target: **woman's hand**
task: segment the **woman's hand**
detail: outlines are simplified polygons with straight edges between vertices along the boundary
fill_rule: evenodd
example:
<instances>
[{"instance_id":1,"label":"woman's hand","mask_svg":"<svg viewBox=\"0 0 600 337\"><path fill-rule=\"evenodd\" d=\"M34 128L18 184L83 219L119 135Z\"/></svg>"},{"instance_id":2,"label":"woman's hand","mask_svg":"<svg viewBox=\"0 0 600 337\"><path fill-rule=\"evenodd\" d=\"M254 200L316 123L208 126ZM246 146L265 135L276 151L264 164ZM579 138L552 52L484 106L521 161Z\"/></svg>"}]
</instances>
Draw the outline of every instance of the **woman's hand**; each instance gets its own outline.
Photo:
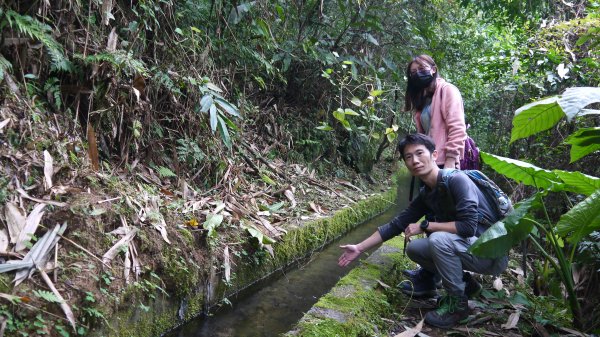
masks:
<instances>
[{"instance_id":1,"label":"woman's hand","mask_svg":"<svg viewBox=\"0 0 600 337\"><path fill-rule=\"evenodd\" d=\"M456 160L456 158L448 157L446 157L444 165L445 170L446 169L450 168L451 169L460 169L460 165L459 161Z\"/></svg>"},{"instance_id":2,"label":"woman's hand","mask_svg":"<svg viewBox=\"0 0 600 337\"><path fill-rule=\"evenodd\" d=\"M354 260L362 253L358 246L359 245L343 245L339 247L345 250L338 260L338 265L342 267L344 267L351 263Z\"/></svg>"}]
</instances>

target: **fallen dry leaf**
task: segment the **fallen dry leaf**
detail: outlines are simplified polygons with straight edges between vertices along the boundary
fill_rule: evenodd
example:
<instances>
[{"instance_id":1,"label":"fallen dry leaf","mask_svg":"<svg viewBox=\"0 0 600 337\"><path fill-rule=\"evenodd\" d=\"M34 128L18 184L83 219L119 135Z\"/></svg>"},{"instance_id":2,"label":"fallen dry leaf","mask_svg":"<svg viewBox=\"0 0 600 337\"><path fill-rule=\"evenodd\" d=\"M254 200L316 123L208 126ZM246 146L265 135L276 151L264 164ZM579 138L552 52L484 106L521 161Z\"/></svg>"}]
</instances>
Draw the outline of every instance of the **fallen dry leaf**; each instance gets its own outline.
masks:
<instances>
[{"instance_id":1,"label":"fallen dry leaf","mask_svg":"<svg viewBox=\"0 0 600 337\"><path fill-rule=\"evenodd\" d=\"M45 150L43 153L44 159L44 177L45 177L44 181L45 189L47 190L51 189L53 185L52 181L52 177L54 173L53 166L53 159L49 152Z\"/></svg>"},{"instance_id":2,"label":"fallen dry leaf","mask_svg":"<svg viewBox=\"0 0 600 337\"><path fill-rule=\"evenodd\" d=\"M118 36L116 32L116 27L113 27L113 28L109 34L107 44L106 50L110 52L112 52L116 51L117 44L118 40Z\"/></svg>"},{"instance_id":3,"label":"fallen dry leaf","mask_svg":"<svg viewBox=\"0 0 600 337\"><path fill-rule=\"evenodd\" d=\"M41 203L53 205L59 207L63 207L67 206L67 203L59 202L51 200L41 199L29 196L22 188L19 188L15 190L24 198Z\"/></svg>"},{"instance_id":4,"label":"fallen dry leaf","mask_svg":"<svg viewBox=\"0 0 600 337\"><path fill-rule=\"evenodd\" d=\"M284 194L288 200L289 200L291 204L291 208L295 208L297 204L292 191L288 189L284 191Z\"/></svg>"},{"instance_id":5,"label":"fallen dry leaf","mask_svg":"<svg viewBox=\"0 0 600 337\"><path fill-rule=\"evenodd\" d=\"M76 323L74 315L69 305L61 295L52 282L44 270L38 270L48 286L52 291L56 297L60 300L60 306L75 332L76 330Z\"/></svg>"},{"instance_id":6,"label":"fallen dry leaf","mask_svg":"<svg viewBox=\"0 0 600 337\"><path fill-rule=\"evenodd\" d=\"M520 311L516 311L510 314L510 315L508 318L506 323L501 325L502 328L507 330L512 329L516 327L520 318Z\"/></svg>"},{"instance_id":7,"label":"fallen dry leaf","mask_svg":"<svg viewBox=\"0 0 600 337\"><path fill-rule=\"evenodd\" d=\"M394 336L395 337L413 337L420 333L423 327L424 321L425 320L421 320L414 328L407 328L407 330L401 333Z\"/></svg>"},{"instance_id":8,"label":"fallen dry leaf","mask_svg":"<svg viewBox=\"0 0 600 337\"><path fill-rule=\"evenodd\" d=\"M10 122L10 118L8 118L6 119L1 122L0 123L0 133L2 133L2 129Z\"/></svg>"},{"instance_id":9,"label":"fallen dry leaf","mask_svg":"<svg viewBox=\"0 0 600 337\"><path fill-rule=\"evenodd\" d=\"M112 12L113 6L113 0L104 0L102 3L102 23L105 25L109 25L111 19L114 19L114 17L111 12Z\"/></svg>"},{"instance_id":10,"label":"fallen dry leaf","mask_svg":"<svg viewBox=\"0 0 600 337\"><path fill-rule=\"evenodd\" d=\"M7 252L10 239L9 238L8 233L6 229L1 229L0 232L0 252Z\"/></svg>"},{"instance_id":11,"label":"fallen dry leaf","mask_svg":"<svg viewBox=\"0 0 600 337\"><path fill-rule=\"evenodd\" d=\"M231 269L229 251L229 247L226 245L224 249L223 255L224 263L225 274L225 278L227 282L230 282Z\"/></svg>"},{"instance_id":12,"label":"fallen dry leaf","mask_svg":"<svg viewBox=\"0 0 600 337\"><path fill-rule=\"evenodd\" d=\"M38 228L39 224L44 213L43 211L47 204L40 204L42 203L36 205L29 215L28 215L25 223L25 227L21 231L18 236L14 250L16 252L18 252L26 248L27 248L26 243L30 241L32 236Z\"/></svg>"},{"instance_id":13,"label":"fallen dry leaf","mask_svg":"<svg viewBox=\"0 0 600 337\"><path fill-rule=\"evenodd\" d=\"M502 278L498 277L493 281L493 288L498 291L502 290L503 288Z\"/></svg>"},{"instance_id":14,"label":"fallen dry leaf","mask_svg":"<svg viewBox=\"0 0 600 337\"><path fill-rule=\"evenodd\" d=\"M7 202L5 206L5 218L6 220L10 238L10 243L15 244L18 238L19 234L25 226L26 220L26 216L22 210L15 204L11 202Z\"/></svg>"},{"instance_id":15,"label":"fallen dry leaf","mask_svg":"<svg viewBox=\"0 0 600 337\"><path fill-rule=\"evenodd\" d=\"M108 266L114 258L118 255L122 246L128 245L130 241L134 238L137 233L139 229L137 228L133 228L125 235L104 254L102 258L103 262Z\"/></svg>"}]
</instances>

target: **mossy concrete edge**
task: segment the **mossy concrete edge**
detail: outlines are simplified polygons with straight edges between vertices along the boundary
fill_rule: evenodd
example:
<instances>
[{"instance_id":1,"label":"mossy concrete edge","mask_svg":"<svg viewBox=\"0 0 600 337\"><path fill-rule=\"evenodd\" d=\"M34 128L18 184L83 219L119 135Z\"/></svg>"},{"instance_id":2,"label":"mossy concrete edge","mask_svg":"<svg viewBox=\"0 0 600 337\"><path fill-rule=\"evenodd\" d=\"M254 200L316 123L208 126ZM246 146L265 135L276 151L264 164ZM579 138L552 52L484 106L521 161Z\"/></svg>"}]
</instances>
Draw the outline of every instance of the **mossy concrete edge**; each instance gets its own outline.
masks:
<instances>
[{"instance_id":1,"label":"mossy concrete edge","mask_svg":"<svg viewBox=\"0 0 600 337\"><path fill-rule=\"evenodd\" d=\"M385 323L382 317L389 317L395 308L386 294L383 284L395 285L400 276L397 271L411 266L412 262L401 253L404 243L402 237L396 237L386 242L344 277L305 314L293 330L282 336L289 337L333 337L337 336L344 337L380 335L385 328Z\"/></svg>"},{"instance_id":2,"label":"mossy concrete edge","mask_svg":"<svg viewBox=\"0 0 600 337\"><path fill-rule=\"evenodd\" d=\"M333 216L312 221L303 226L290 231L273 246L274 258L259 266L253 265L243 265L235 273L235 278L228 287L219 279L215 280L218 284L209 285L217 290L216 295L208 304L205 288L201 287L193 290L183 303L159 294L149 310L141 313L136 307L121 311L108 318L111 323L109 328L96 331L91 335L96 336L122 337L127 336L149 337L158 336L206 312L207 308L224 298L228 297L245 289L255 283L307 256L360 224L374 217L383 212L393 205L397 195L397 178L407 173L402 168L393 178L394 183L392 188L385 192L360 201L350 207L339 210Z\"/></svg>"}]
</instances>

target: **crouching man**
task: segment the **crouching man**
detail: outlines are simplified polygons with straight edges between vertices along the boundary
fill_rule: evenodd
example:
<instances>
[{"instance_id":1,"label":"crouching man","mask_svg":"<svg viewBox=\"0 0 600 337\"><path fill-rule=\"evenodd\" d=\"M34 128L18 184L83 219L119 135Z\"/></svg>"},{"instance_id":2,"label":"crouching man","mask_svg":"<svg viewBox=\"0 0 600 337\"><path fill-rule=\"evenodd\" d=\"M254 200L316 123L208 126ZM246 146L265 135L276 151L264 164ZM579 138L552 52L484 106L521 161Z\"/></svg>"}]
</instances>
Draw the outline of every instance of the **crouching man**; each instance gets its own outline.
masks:
<instances>
[{"instance_id":1,"label":"crouching man","mask_svg":"<svg viewBox=\"0 0 600 337\"><path fill-rule=\"evenodd\" d=\"M477 294L481 287L468 271L481 274L497 275L506 269L508 260L507 256L496 259L479 258L466 251L487 228L498 220L489 202L467 175L460 171L450 176L447 184L442 183L442 171L436 164L437 153L432 138L422 134L407 135L399 144L398 148L410 173L421 180L424 184L418 196L397 216L390 222L378 228L376 232L358 244L339 246L344 250L338 262L341 267L346 266L363 252L389 239L402 233L407 237L425 233L427 237L414 240L405 248L409 258L423 267L415 271L406 271L410 278L399 285L401 291L412 296L436 296L436 285L441 281L446 294L439 299L437 310L428 312L425 317L425 322L430 325L442 328L450 328L469 316L468 297ZM425 220L418 222L423 216Z\"/></svg>"}]
</instances>

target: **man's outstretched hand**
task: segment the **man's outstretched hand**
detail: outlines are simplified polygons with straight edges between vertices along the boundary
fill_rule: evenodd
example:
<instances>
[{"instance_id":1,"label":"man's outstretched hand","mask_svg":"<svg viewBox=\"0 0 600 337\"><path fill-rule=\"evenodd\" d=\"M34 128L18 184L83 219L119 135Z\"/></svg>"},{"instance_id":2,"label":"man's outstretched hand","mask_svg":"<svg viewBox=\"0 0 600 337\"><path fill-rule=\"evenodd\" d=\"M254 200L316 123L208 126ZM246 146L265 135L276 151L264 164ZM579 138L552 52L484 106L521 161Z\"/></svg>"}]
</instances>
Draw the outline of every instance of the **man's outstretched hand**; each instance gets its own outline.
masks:
<instances>
[{"instance_id":1,"label":"man's outstretched hand","mask_svg":"<svg viewBox=\"0 0 600 337\"><path fill-rule=\"evenodd\" d=\"M354 260L361 254L361 252L358 247L358 245L342 245L339 247L345 250L338 260L338 265L342 267L344 267L351 263Z\"/></svg>"}]
</instances>

